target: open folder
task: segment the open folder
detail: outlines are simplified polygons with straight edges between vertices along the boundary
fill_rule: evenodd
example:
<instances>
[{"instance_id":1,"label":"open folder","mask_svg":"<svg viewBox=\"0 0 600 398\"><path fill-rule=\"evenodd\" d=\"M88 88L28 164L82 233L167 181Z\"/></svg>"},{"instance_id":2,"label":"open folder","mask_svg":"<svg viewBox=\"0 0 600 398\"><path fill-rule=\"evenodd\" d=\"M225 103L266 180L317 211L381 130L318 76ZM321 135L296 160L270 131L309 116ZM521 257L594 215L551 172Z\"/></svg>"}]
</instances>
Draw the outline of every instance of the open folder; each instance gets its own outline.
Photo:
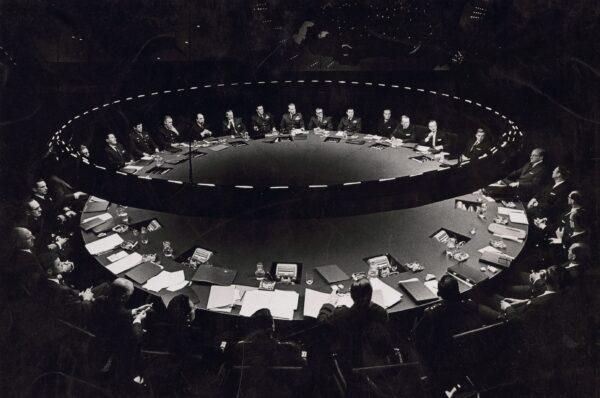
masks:
<instances>
[{"instance_id":1,"label":"open folder","mask_svg":"<svg viewBox=\"0 0 600 398\"><path fill-rule=\"evenodd\" d=\"M240 315L249 317L255 312L260 309L269 309L273 317L281 319L292 320L294 312L298 306L299 294L294 291L273 290L275 291L254 290L245 292L240 313Z\"/></svg>"}]
</instances>

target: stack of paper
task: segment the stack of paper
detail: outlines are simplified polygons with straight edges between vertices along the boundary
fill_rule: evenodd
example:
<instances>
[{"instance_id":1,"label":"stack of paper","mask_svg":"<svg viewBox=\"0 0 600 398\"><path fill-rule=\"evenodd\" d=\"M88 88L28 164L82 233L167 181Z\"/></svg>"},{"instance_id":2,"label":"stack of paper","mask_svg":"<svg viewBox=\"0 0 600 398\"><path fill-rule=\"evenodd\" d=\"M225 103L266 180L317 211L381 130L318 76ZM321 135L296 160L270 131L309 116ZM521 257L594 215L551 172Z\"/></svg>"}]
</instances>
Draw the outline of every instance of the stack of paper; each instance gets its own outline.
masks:
<instances>
[{"instance_id":1,"label":"stack of paper","mask_svg":"<svg viewBox=\"0 0 600 398\"><path fill-rule=\"evenodd\" d=\"M142 263L142 255L136 252L134 252L114 262L106 267L111 272L116 275L126 271Z\"/></svg>"},{"instance_id":2,"label":"stack of paper","mask_svg":"<svg viewBox=\"0 0 600 398\"><path fill-rule=\"evenodd\" d=\"M427 281L424 282L424 284L433 294L437 296L438 292L438 281L434 279L433 280Z\"/></svg>"},{"instance_id":3,"label":"stack of paper","mask_svg":"<svg viewBox=\"0 0 600 398\"><path fill-rule=\"evenodd\" d=\"M482 248L477 251L482 254L486 252L495 253L501 253L501 251L500 250L488 245L488 246Z\"/></svg>"},{"instance_id":4,"label":"stack of paper","mask_svg":"<svg viewBox=\"0 0 600 398\"><path fill-rule=\"evenodd\" d=\"M87 244L85 246L86 248L91 255L95 255L103 252L111 250L120 245L124 240L117 234L113 234Z\"/></svg>"},{"instance_id":5,"label":"stack of paper","mask_svg":"<svg viewBox=\"0 0 600 398\"><path fill-rule=\"evenodd\" d=\"M240 311L240 315L249 317L255 312L260 309L269 309L273 317L283 319L292 320L294 311L297 310L299 295L296 291L286 291L278 290L272 291L254 290L252 291L246 291L242 303L242 307Z\"/></svg>"},{"instance_id":6,"label":"stack of paper","mask_svg":"<svg viewBox=\"0 0 600 398\"><path fill-rule=\"evenodd\" d=\"M87 218L83 220L82 220L81 224L87 223L87 222L92 220L97 219L104 221L106 221L112 218L112 215L108 213L104 213L99 215L98 215Z\"/></svg>"},{"instance_id":7,"label":"stack of paper","mask_svg":"<svg viewBox=\"0 0 600 398\"><path fill-rule=\"evenodd\" d=\"M307 288L305 291L304 310L303 315L306 317L310 317L317 318L320 310L323 305L329 302L330 294L325 293L310 289Z\"/></svg>"},{"instance_id":8,"label":"stack of paper","mask_svg":"<svg viewBox=\"0 0 600 398\"><path fill-rule=\"evenodd\" d=\"M379 305L384 308L388 308L394 305L400 301L403 295L398 291L377 278L371 278L370 281L373 289L372 302Z\"/></svg>"},{"instance_id":9,"label":"stack of paper","mask_svg":"<svg viewBox=\"0 0 600 398\"><path fill-rule=\"evenodd\" d=\"M146 289L152 291L157 292L163 289L171 287L177 287L181 285L185 282L185 278L183 270L178 271L174 272L163 271L157 275L149 279L143 286Z\"/></svg>"},{"instance_id":10,"label":"stack of paper","mask_svg":"<svg viewBox=\"0 0 600 398\"><path fill-rule=\"evenodd\" d=\"M135 174L135 173L143 168L143 166L128 165L122 168L123 171L126 172Z\"/></svg>"},{"instance_id":11,"label":"stack of paper","mask_svg":"<svg viewBox=\"0 0 600 398\"><path fill-rule=\"evenodd\" d=\"M232 308L234 304L236 291L235 285L225 286L217 286L215 285L211 287L207 305L207 309L210 310L222 312L231 312Z\"/></svg>"},{"instance_id":12,"label":"stack of paper","mask_svg":"<svg viewBox=\"0 0 600 398\"><path fill-rule=\"evenodd\" d=\"M528 220L526 215L524 211L510 211L509 216L510 222L519 224L523 224L527 225L528 224Z\"/></svg>"}]
</instances>

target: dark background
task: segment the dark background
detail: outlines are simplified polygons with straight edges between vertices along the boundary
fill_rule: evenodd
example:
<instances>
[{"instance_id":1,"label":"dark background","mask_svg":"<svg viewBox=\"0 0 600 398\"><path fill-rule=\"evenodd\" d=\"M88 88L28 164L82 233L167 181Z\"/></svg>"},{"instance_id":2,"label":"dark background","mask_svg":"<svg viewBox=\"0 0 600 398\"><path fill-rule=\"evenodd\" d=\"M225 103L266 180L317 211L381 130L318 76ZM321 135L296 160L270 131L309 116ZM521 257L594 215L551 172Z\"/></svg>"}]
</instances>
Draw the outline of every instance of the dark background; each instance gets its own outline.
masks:
<instances>
[{"instance_id":1,"label":"dark background","mask_svg":"<svg viewBox=\"0 0 600 398\"><path fill-rule=\"evenodd\" d=\"M337 79L397 82L472 98L508 114L527 134L527 146L544 145L556 160L569 164L584 182L594 182L598 163L596 138L600 121L598 47L600 6L592 0L555 1L467 0L413 1L392 0L362 1L199 1L61 1L11 0L0 3L0 103L2 194L5 199L22 194L28 173L40 165L47 137L74 113L111 99L161 89L174 89L204 82L296 78ZM265 102L278 119L290 98L300 103L299 111L311 115L314 97L337 119L349 104L366 120L377 114L391 102L384 96L370 96L357 103L354 95L346 92L307 92L282 92L267 98L257 92L232 102L241 116L248 116L257 101ZM143 118L150 128L170 105L176 119L192 118L197 106L213 104L208 113L209 123L218 127L222 113L219 107L232 99L220 102L206 99L186 104L150 104L132 113L117 113L95 121L86 134L112 127L121 135L134 119ZM456 118L451 109L426 104L439 120ZM397 117L405 104L391 104ZM466 119L462 123L470 129L477 122Z\"/></svg>"}]
</instances>

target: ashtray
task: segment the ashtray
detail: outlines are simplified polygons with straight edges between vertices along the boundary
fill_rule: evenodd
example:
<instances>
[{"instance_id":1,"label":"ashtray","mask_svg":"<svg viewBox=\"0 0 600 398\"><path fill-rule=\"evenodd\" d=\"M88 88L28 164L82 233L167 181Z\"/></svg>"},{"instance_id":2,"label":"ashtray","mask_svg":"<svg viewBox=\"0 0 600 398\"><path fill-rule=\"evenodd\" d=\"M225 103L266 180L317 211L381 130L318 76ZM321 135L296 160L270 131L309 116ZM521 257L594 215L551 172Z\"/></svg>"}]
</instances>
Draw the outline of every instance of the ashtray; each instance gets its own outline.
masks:
<instances>
[{"instance_id":1,"label":"ashtray","mask_svg":"<svg viewBox=\"0 0 600 398\"><path fill-rule=\"evenodd\" d=\"M454 253L453 258L457 261L461 262L466 260L469 258L469 254L465 252L460 251L456 251L458 252Z\"/></svg>"},{"instance_id":2,"label":"ashtray","mask_svg":"<svg viewBox=\"0 0 600 398\"><path fill-rule=\"evenodd\" d=\"M126 232L129 228L129 226L128 225L120 224L115 226L112 229L113 231L118 233L122 233Z\"/></svg>"},{"instance_id":3,"label":"ashtray","mask_svg":"<svg viewBox=\"0 0 600 398\"><path fill-rule=\"evenodd\" d=\"M121 243L120 247L125 250L130 251L134 249L138 244L138 242L129 241L125 241Z\"/></svg>"},{"instance_id":4,"label":"ashtray","mask_svg":"<svg viewBox=\"0 0 600 398\"><path fill-rule=\"evenodd\" d=\"M506 248L506 244L501 240L492 240L491 239L490 244L493 248L500 249L504 249Z\"/></svg>"},{"instance_id":5,"label":"ashtray","mask_svg":"<svg viewBox=\"0 0 600 398\"><path fill-rule=\"evenodd\" d=\"M424 268L420 263L416 262L410 262L412 263L408 263L404 264L406 268L410 270L415 273L424 270Z\"/></svg>"},{"instance_id":6,"label":"ashtray","mask_svg":"<svg viewBox=\"0 0 600 398\"><path fill-rule=\"evenodd\" d=\"M497 216L497 217L493 219L493 222L497 224L504 225L508 224L508 218L504 218L500 216Z\"/></svg>"}]
</instances>

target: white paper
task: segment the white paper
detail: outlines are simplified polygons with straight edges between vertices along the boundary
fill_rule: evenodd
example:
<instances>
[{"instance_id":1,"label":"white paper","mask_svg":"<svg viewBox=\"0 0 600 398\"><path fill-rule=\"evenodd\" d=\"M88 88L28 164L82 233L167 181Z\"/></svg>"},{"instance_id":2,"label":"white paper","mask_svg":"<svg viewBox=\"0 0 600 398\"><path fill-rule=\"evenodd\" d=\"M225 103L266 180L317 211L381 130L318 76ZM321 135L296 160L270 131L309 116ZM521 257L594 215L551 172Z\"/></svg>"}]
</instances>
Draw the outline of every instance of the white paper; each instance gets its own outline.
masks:
<instances>
[{"instance_id":1,"label":"white paper","mask_svg":"<svg viewBox=\"0 0 600 398\"><path fill-rule=\"evenodd\" d=\"M434 279L435 280L432 280L424 282L424 284L433 294L437 296L438 290L438 281Z\"/></svg>"},{"instance_id":2,"label":"white paper","mask_svg":"<svg viewBox=\"0 0 600 398\"><path fill-rule=\"evenodd\" d=\"M501 251L500 250L488 245L488 246L482 248L477 251L482 254L486 252L497 253L501 253Z\"/></svg>"},{"instance_id":3,"label":"white paper","mask_svg":"<svg viewBox=\"0 0 600 398\"><path fill-rule=\"evenodd\" d=\"M136 173L144 167L142 166L128 165L124 167L123 166L123 170L133 171L133 173Z\"/></svg>"},{"instance_id":4,"label":"white paper","mask_svg":"<svg viewBox=\"0 0 600 398\"><path fill-rule=\"evenodd\" d=\"M162 271L157 275L147 281L143 286L146 289L152 291L157 292L161 290L172 286L176 286L184 282L185 280L184 272L182 270L174 272Z\"/></svg>"},{"instance_id":5,"label":"white paper","mask_svg":"<svg viewBox=\"0 0 600 398\"><path fill-rule=\"evenodd\" d=\"M142 255L136 252L133 252L125 257L107 266L106 268L116 275L126 271L142 263Z\"/></svg>"},{"instance_id":6,"label":"white paper","mask_svg":"<svg viewBox=\"0 0 600 398\"><path fill-rule=\"evenodd\" d=\"M147 156L145 156L141 157L141 160L153 160L153 157L149 155Z\"/></svg>"},{"instance_id":7,"label":"white paper","mask_svg":"<svg viewBox=\"0 0 600 398\"><path fill-rule=\"evenodd\" d=\"M306 318L306 316L316 318L318 317L319 312L323 305L329 302L330 294L325 293L310 289L307 288L305 291L304 310L303 314Z\"/></svg>"},{"instance_id":8,"label":"white paper","mask_svg":"<svg viewBox=\"0 0 600 398\"><path fill-rule=\"evenodd\" d=\"M291 291L284 291L278 290L272 291L253 290L245 292L240 311L240 315L249 317L255 312L260 309L269 309L273 317L284 319L293 319L294 310L297 309L299 296L297 292Z\"/></svg>"},{"instance_id":9,"label":"white paper","mask_svg":"<svg viewBox=\"0 0 600 398\"><path fill-rule=\"evenodd\" d=\"M168 291L173 292L180 290L189 285L189 281L185 280L184 281L171 285L168 287L167 288Z\"/></svg>"},{"instance_id":10,"label":"white paper","mask_svg":"<svg viewBox=\"0 0 600 398\"><path fill-rule=\"evenodd\" d=\"M282 306L288 307L294 310L298 308L299 295L296 291L292 291L274 290L273 305Z\"/></svg>"},{"instance_id":11,"label":"white paper","mask_svg":"<svg viewBox=\"0 0 600 398\"><path fill-rule=\"evenodd\" d=\"M233 306L235 297L235 292L236 290L234 285L226 286L219 286L213 285L211 287L207 305L207 309L217 309L225 307L231 308Z\"/></svg>"},{"instance_id":12,"label":"white paper","mask_svg":"<svg viewBox=\"0 0 600 398\"><path fill-rule=\"evenodd\" d=\"M376 297L375 294L376 291L381 291L381 296L377 292L377 298L381 300L381 303L376 303L384 308L388 308L392 306L401 300L402 294L398 291L377 278L371 278L370 281L374 292L373 297Z\"/></svg>"},{"instance_id":13,"label":"white paper","mask_svg":"<svg viewBox=\"0 0 600 398\"><path fill-rule=\"evenodd\" d=\"M523 224L527 225L528 221L527 217L524 213L510 212L509 215L510 222L519 224Z\"/></svg>"},{"instance_id":14,"label":"white paper","mask_svg":"<svg viewBox=\"0 0 600 398\"><path fill-rule=\"evenodd\" d=\"M86 244L85 246L88 251L91 255L95 255L99 253L111 250L120 245L124 240L117 234L112 234L91 243Z\"/></svg>"},{"instance_id":15,"label":"white paper","mask_svg":"<svg viewBox=\"0 0 600 398\"><path fill-rule=\"evenodd\" d=\"M108 213L104 213L102 214L90 217L85 219L81 222L82 224L95 219L99 219L103 221L106 221L112 218L112 215Z\"/></svg>"},{"instance_id":16,"label":"white paper","mask_svg":"<svg viewBox=\"0 0 600 398\"><path fill-rule=\"evenodd\" d=\"M113 263L127 256L128 254L126 251L122 250L112 255L107 257L107 260L112 263Z\"/></svg>"},{"instance_id":17,"label":"white paper","mask_svg":"<svg viewBox=\"0 0 600 398\"><path fill-rule=\"evenodd\" d=\"M350 308L353 306L354 302L349 293L339 296L336 305L336 307L346 306L346 307Z\"/></svg>"}]
</instances>

